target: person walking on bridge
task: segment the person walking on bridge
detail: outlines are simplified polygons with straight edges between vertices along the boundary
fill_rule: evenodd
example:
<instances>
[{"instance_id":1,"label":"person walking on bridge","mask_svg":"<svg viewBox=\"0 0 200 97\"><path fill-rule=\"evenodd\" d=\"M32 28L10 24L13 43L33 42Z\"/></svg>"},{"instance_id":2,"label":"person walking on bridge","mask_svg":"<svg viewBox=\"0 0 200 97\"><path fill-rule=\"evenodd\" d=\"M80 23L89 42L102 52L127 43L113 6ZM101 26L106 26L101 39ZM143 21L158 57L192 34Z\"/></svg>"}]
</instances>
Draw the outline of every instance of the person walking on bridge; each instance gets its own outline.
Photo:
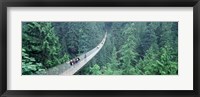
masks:
<instances>
[{"instance_id":1,"label":"person walking on bridge","mask_svg":"<svg viewBox=\"0 0 200 97\"><path fill-rule=\"evenodd\" d=\"M70 64L72 67L73 63L73 60L70 60Z\"/></svg>"}]
</instances>

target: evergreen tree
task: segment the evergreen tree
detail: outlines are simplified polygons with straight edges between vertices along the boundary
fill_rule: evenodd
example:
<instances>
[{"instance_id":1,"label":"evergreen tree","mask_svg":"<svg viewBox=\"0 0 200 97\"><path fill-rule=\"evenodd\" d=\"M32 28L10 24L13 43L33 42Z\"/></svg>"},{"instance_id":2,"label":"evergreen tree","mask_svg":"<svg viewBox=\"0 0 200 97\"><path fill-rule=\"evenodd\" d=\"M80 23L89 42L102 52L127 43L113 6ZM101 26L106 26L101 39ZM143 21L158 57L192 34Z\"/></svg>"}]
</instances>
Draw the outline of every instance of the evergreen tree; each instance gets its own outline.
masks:
<instances>
[{"instance_id":1,"label":"evergreen tree","mask_svg":"<svg viewBox=\"0 0 200 97\"><path fill-rule=\"evenodd\" d=\"M22 47L27 54L29 55L26 55L32 58L32 56L37 63L43 63L41 67L42 67L46 69L53 67L62 63L63 63L68 60L68 55L60 56L60 43L58 42L58 38L55 34L54 32L54 28L53 28L51 23L45 22L26 22L24 23L23 24L23 30L22 28L23 33L22 35L23 39L22 43Z\"/></svg>"},{"instance_id":2,"label":"evergreen tree","mask_svg":"<svg viewBox=\"0 0 200 97\"><path fill-rule=\"evenodd\" d=\"M131 71L130 67L131 68L136 64L133 64L137 62L136 58L138 54L139 53L135 52L137 44L136 46L136 40L137 40L134 33L135 33L136 29L134 26L134 23L133 23L128 25L124 28L127 30L124 30L124 36L127 37L125 41L124 46L123 44L120 51L121 55L120 60L122 61L121 68L124 69L123 74L131 74L132 69Z\"/></svg>"},{"instance_id":3,"label":"evergreen tree","mask_svg":"<svg viewBox=\"0 0 200 97\"><path fill-rule=\"evenodd\" d=\"M142 74L147 75L155 75L159 74L160 67L159 69L158 65L158 63L157 65L159 51L154 48L157 48L157 45L155 44L151 46L147 51L147 52L144 57L142 61L141 59L138 64L139 65L141 65L137 67L140 69L141 69L142 73Z\"/></svg>"},{"instance_id":4,"label":"evergreen tree","mask_svg":"<svg viewBox=\"0 0 200 97\"><path fill-rule=\"evenodd\" d=\"M59 74L69 68L70 68L69 64L63 67L63 68L58 66L64 63L95 48L101 42L104 36L107 31L107 38L104 45L95 57L94 57L78 72L75 74L86 75L173 75L178 74L178 22L23 22L22 25L22 74L26 75L35 74ZM51 68L52 70L51 72L47 71Z\"/></svg>"},{"instance_id":5,"label":"evergreen tree","mask_svg":"<svg viewBox=\"0 0 200 97\"><path fill-rule=\"evenodd\" d=\"M30 57L29 56L26 52L26 50L22 48L22 74L25 75L29 75L37 73L39 74L40 73L45 73L45 71L44 67L41 63L37 63L35 59L36 58Z\"/></svg>"},{"instance_id":6,"label":"evergreen tree","mask_svg":"<svg viewBox=\"0 0 200 97\"><path fill-rule=\"evenodd\" d=\"M146 27L144 35L143 34L142 39L140 45L140 49L141 49L140 53L140 57L143 58L143 56L145 56L146 51L150 48L152 44L157 42L157 37L155 33L155 29L153 28L155 28L152 23L148 22L150 23L147 23L147 27Z\"/></svg>"}]
</instances>

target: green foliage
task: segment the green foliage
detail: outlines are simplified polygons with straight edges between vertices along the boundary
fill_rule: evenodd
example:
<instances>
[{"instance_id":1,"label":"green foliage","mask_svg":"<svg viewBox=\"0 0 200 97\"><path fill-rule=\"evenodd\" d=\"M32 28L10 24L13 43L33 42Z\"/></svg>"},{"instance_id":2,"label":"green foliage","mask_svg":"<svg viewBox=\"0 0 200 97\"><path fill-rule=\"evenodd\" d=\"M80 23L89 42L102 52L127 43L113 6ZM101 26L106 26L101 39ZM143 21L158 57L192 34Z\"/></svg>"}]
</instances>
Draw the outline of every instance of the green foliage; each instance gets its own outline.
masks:
<instances>
[{"instance_id":1,"label":"green foliage","mask_svg":"<svg viewBox=\"0 0 200 97\"><path fill-rule=\"evenodd\" d=\"M100 66L96 64L93 65L95 66L90 67L90 71L92 75L101 75L102 73L100 70Z\"/></svg>"},{"instance_id":2,"label":"green foliage","mask_svg":"<svg viewBox=\"0 0 200 97\"><path fill-rule=\"evenodd\" d=\"M173 32L173 34L171 30L170 30L172 26L171 27L172 23L160 23L160 25L155 32L157 33L156 37L158 37L156 40L156 42L150 43L151 47L145 52L146 51L143 51L145 55L144 55L143 59L140 60L137 67L136 68L140 69L138 70L142 70L143 74L152 75L173 75L178 73L178 52L177 37L175 33L177 33L178 32ZM177 41L174 41L173 43L173 39ZM153 34L155 35L154 32Z\"/></svg>"},{"instance_id":3,"label":"green foliage","mask_svg":"<svg viewBox=\"0 0 200 97\"><path fill-rule=\"evenodd\" d=\"M174 52L172 51L173 49L167 45L165 45L165 46L161 48L160 57L158 57L159 52L153 51L153 49L151 48L148 50L146 56L145 55L144 60L140 61L139 65L141 65L142 69L142 70L144 73L145 74L150 75L148 74L153 75L173 75L178 73L178 67L177 60L173 60L174 58L171 52Z\"/></svg>"},{"instance_id":4,"label":"green foliage","mask_svg":"<svg viewBox=\"0 0 200 97\"><path fill-rule=\"evenodd\" d=\"M159 71L163 71L159 73L161 74L177 74L178 72L178 65L177 61L178 61L177 57L173 55L174 51L173 50L171 46L170 48L170 46L166 44L165 46L161 48L161 52L160 61L159 63L161 67L162 66L161 70Z\"/></svg>"},{"instance_id":5,"label":"green foliage","mask_svg":"<svg viewBox=\"0 0 200 97\"><path fill-rule=\"evenodd\" d=\"M154 75L158 74L159 70L159 68L157 63L158 59L157 61L158 55L158 51L155 50L153 46L152 45L148 51L147 49L147 52L145 56L144 55L144 59L139 61L139 65L141 65L141 67L140 67L143 72L143 74L145 74L150 75L148 74L153 75Z\"/></svg>"},{"instance_id":6,"label":"green foliage","mask_svg":"<svg viewBox=\"0 0 200 97\"><path fill-rule=\"evenodd\" d=\"M45 72L45 70L42 64L41 63L37 63L35 59L35 58L27 56L29 55L27 54L25 49L22 49L22 74L24 75L28 75L36 73L37 71L40 72Z\"/></svg>"},{"instance_id":7,"label":"green foliage","mask_svg":"<svg viewBox=\"0 0 200 97\"><path fill-rule=\"evenodd\" d=\"M112 56L110 59L110 63L107 63L104 67L103 65L103 70L102 71L104 75L121 75L123 71L119 69L118 69L120 65L119 61L117 59L117 54L115 46L113 49Z\"/></svg>"},{"instance_id":8,"label":"green foliage","mask_svg":"<svg viewBox=\"0 0 200 97\"><path fill-rule=\"evenodd\" d=\"M178 74L178 22L23 22L22 25L22 74L26 75L35 74L51 74L47 70L53 67L52 74L59 74L63 70L69 67L62 68L57 66L66 62L71 59L89 51L97 46L103 38L107 31L107 38L103 47L96 56L85 65L77 74L82 75L174 75Z\"/></svg>"},{"instance_id":9,"label":"green foliage","mask_svg":"<svg viewBox=\"0 0 200 97\"><path fill-rule=\"evenodd\" d=\"M59 39L56 35L53 28L51 23L47 22L24 22L22 28L22 39L23 39L22 43L22 47L25 55L21 55L25 57L23 58L25 62L23 63L24 69L21 70L27 74L30 74L37 73L35 74L46 73L45 70L55 66L60 64L63 63L69 59L67 55L62 56L60 52L61 51L60 46ZM26 54L25 52L26 50Z\"/></svg>"},{"instance_id":10,"label":"green foliage","mask_svg":"<svg viewBox=\"0 0 200 97\"><path fill-rule=\"evenodd\" d=\"M120 50L121 56L120 60L121 59L123 61L124 65L131 65L132 62L136 62L136 61L135 59L138 54L139 53L135 52L136 46L136 42L137 40L135 36L135 30L136 30L134 26L134 23L133 23L129 25L127 25L124 29L124 35L126 38L124 44L124 46L123 44Z\"/></svg>"}]
</instances>

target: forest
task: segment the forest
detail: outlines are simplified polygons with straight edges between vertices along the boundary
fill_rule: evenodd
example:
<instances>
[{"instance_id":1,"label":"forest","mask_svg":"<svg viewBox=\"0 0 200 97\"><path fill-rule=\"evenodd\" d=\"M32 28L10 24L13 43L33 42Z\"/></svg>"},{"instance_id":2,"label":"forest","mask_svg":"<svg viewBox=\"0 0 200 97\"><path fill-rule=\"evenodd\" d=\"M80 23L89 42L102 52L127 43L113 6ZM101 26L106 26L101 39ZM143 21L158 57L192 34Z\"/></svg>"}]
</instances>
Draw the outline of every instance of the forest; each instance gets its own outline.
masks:
<instances>
[{"instance_id":1,"label":"forest","mask_svg":"<svg viewBox=\"0 0 200 97\"><path fill-rule=\"evenodd\" d=\"M178 22L22 22L22 75L52 75L48 71L49 69L54 68L53 71L55 75L60 75L58 74L68 68L64 68L62 71L58 66L67 62L75 58L76 57L85 53L96 47L102 40L107 33L106 41L103 46L97 54L79 70L73 75L178 75Z\"/></svg>"}]
</instances>

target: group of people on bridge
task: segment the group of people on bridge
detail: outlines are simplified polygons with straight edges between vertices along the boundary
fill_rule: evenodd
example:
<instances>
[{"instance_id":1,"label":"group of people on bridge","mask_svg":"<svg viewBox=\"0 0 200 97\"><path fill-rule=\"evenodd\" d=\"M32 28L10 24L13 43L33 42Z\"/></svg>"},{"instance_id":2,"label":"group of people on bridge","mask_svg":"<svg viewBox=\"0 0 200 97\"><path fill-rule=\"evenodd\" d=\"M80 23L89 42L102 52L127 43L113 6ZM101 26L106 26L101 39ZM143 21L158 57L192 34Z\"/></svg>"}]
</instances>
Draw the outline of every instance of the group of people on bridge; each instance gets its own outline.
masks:
<instances>
[{"instance_id":1,"label":"group of people on bridge","mask_svg":"<svg viewBox=\"0 0 200 97\"><path fill-rule=\"evenodd\" d=\"M76 58L75 58L71 60L69 61L71 62L69 62L71 66L72 66L76 64L80 61L80 58L78 57ZM86 57L86 53L84 57L85 59Z\"/></svg>"},{"instance_id":2,"label":"group of people on bridge","mask_svg":"<svg viewBox=\"0 0 200 97\"><path fill-rule=\"evenodd\" d=\"M80 61L80 58L76 58L71 60L70 59L70 64L71 66L74 65Z\"/></svg>"},{"instance_id":3,"label":"group of people on bridge","mask_svg":"<svg viewBox=\"0 0 200 97\"><path fill-rule=\"evenodd\" d=\"M71 66L72 66L76 64L77 64L80 60L79 56L78 58L73 58L75 59L70 60L70 62L69 62ZM97 46L97 49L101 48L99 47L101 46ZM86 54L85 53L84 58L86 58ZM103 44L105 42L100 43Z\"/></svg>"}]
</instances>

